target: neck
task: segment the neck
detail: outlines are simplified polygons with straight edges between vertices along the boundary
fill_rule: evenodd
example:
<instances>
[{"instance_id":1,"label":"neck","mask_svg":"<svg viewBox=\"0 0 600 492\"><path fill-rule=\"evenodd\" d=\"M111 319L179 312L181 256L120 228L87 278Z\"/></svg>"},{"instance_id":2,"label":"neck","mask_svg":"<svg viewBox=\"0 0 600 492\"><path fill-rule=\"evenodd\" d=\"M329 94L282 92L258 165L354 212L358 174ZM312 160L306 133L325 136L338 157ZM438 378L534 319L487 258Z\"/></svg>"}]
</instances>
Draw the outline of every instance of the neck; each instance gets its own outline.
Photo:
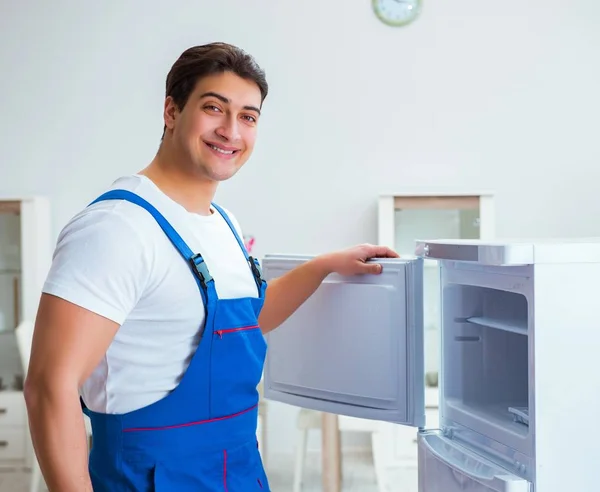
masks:
<instances>
[{"instance_id":1,"label":"neck","mask_svg":"<svg viewBox=\"0 0 600 492\"><path fill-rule=\"evenodd\" d=\"M217 183L192 173L182 165L183 159L161 146L156 156L148 166L138 173L147 177L164 193L183 207L189 212L204 215L212 215L210 206L216 191Z\"/></svg>"}]
</instances>

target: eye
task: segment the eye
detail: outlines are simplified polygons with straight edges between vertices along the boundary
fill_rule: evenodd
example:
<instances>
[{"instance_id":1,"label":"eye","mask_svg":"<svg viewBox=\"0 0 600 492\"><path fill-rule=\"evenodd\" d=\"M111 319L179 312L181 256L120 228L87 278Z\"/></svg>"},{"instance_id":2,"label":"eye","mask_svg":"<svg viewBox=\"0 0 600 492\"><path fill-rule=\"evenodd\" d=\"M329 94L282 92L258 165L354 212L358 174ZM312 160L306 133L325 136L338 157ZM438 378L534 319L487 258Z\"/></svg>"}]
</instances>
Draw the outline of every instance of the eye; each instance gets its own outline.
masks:
<instances>
[{"instance_id":1,"label":"eye","mask_svg":"<svg viewBox=\"0 0 600 492\"><path fill-rule=\"evenodd\" d=\"M209 112L220 112L221 110L217 106L213 105L206 105L205 104L204 109L211 111Z\"/></svg>"},{"instance_id":2,"label":"eye","mask_svg":"<svg viewBox=\"0 0 600 492\"><path fill-rule=\"evenodd\" d=\"M256 117L255 117L251 115L243 115L242 118L251 123L256 123L257 121Z\"/></svg>"}]
</instances>

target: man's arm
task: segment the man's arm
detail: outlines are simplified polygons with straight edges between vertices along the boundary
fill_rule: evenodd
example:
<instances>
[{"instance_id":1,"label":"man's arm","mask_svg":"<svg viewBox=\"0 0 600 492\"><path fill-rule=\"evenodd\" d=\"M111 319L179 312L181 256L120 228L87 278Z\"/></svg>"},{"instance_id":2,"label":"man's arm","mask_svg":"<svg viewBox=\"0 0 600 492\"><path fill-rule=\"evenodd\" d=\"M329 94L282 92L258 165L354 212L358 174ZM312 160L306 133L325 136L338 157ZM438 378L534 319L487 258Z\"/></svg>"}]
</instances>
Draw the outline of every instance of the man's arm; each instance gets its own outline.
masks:
<instances>
[{"instance_id":1,"label":"man's arm","mask_svg":"<svg viewBox=\"0 0 600 492\"><path fill-rule=\"evenodd\" d=\"M259 323L263 332L266 333L276 328L297 310L317 289L326 277L331 273L338 273L342 275L377 274L382 273L381 265L374 263L365 263L371 258L395 258L399 255L387 247L366 244L348 249L318 256L288 272L284 275L269 282L266 292L264 305L259 318Z\"/></svg>"},{"instance_id":2,"label":"man's arm","mask_svg":"<svg viewBox=\"0 0 600 492\"><path fill-rule=\"evenodd\" d=\"M118 328L118 324L55 296L43 294L41 300L35 326L30 362L24 390L34 448L49 491L71 492L89 492L93 491L88 471L88 461L87 442L78 389L88 377L104 355Z\"/></svg>"}]
</instances>

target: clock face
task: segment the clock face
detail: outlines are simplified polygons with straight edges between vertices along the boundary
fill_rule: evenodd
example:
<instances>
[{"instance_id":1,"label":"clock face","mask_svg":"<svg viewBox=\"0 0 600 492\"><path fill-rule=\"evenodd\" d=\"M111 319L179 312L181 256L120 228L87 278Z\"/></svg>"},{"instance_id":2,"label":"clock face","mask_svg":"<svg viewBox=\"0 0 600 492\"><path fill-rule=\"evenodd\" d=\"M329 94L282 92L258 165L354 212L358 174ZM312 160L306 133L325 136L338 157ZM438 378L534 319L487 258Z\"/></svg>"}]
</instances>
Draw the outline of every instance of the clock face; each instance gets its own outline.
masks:
<instances>
[{"instance_id":1,"label":"clock face","mask_svg":"<svg viewBox=\"0 0 600 492\"><path fill-rule=\"evenodd\" d=\"M385 23L392 26L400 26L405 25L413 21L419 14L421 6L421 0L372 0L372 4L375 14Z\"/></svg>"}]
</instances>

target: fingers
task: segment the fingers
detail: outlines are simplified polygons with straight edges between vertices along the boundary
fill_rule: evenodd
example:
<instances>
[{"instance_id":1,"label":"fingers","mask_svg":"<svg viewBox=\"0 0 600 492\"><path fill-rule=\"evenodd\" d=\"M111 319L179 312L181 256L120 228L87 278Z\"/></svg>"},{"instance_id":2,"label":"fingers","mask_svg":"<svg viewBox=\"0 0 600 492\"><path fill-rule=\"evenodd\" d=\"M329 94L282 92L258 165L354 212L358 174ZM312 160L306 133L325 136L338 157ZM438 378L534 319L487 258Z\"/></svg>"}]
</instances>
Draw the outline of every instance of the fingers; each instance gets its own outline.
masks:
<instances>
[{"instance_id":1,"label":"fingers","mask_svg":"<svg viewBox=\"0 0 600 492\"><path fill-rule=\"evenodd\" d=\"M379 274L383 271L382 265L377 263L363 262L358 262L356 265L356 274Z\"/></svg>"},{"instance_id":2,"label":"fingers","mask_svg":"<svg viewBox=\"0 0 600 492\"><path fill-rule=\"evenodd\" d=\"M387 258L399 258L399 256L396 252L389 248L384 246L380 246L367 244L368 245L364 245L366 255L366 259ZM363 270L365 274L380 274L383 269L382 265L374 262L368 262L363 264Z\"/></svg>"},{"instance_id":3,"label":"fingers","mask_svg":"<svg viewBox=\"0 0 600 492\"><path fill-rule=\"evenodd\" d=\"M369 245L365 245L365 248L368 258L398 258L401 256L391 249L387 247L383 246L372 245L368 244Z\"/></svg>"}]
</instances>

